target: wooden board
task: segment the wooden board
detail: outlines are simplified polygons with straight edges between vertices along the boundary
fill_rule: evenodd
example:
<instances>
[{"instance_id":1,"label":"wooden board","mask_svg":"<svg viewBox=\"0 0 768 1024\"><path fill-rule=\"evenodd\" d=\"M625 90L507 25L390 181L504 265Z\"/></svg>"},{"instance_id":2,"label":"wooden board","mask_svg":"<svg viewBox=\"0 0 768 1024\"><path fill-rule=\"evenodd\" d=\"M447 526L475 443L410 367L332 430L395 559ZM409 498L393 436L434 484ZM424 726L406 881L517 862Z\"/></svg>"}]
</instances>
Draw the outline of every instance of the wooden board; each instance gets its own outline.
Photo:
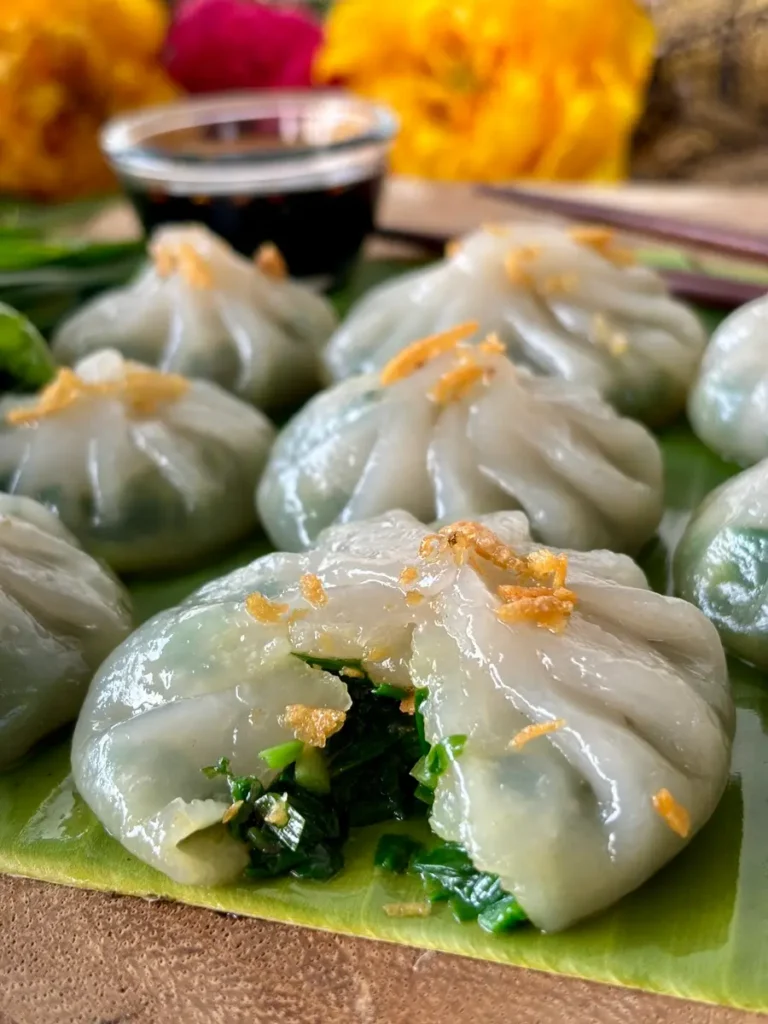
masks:
<instances>
[{"instance_id":1,"label":"wooden board","mask_svg":"<svg viewBox=\"0 0 768 1024\"><path fill-rule=\"evenodd\" d=\"M670 1024L760 1024L762 1016L441 954L249 919L238 919L191 907L64 889L32 881L0 877L0 1024L457 1024Z\"/></svg>"}]
</instances>

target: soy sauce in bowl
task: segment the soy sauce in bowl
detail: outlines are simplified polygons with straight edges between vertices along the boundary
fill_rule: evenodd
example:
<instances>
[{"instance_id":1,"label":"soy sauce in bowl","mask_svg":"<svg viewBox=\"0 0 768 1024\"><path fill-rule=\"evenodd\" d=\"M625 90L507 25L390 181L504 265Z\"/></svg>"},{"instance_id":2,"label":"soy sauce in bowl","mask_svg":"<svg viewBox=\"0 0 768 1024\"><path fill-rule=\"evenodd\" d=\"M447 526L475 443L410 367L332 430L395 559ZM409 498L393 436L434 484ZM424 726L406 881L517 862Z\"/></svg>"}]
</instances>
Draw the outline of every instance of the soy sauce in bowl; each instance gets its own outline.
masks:
<instances>
[{"instance_id":1,"label":"soy sauce in bowl","mask_svg":"<svg viewBox=\"0 0 768 1024\"><path fill-rule=\"evenodd\" d=\"M245 255L250 255L265 241L273 242L281 251L293 276L313 278L326 286L340 281L354 260L366 235L370 232L389 147L397 126L387 109L337 92L252 92L196 98L118 118L109 123L102 134L102 147L137 209L147 233L166 222L203 222Z\"/></svg>"}]
</instances>

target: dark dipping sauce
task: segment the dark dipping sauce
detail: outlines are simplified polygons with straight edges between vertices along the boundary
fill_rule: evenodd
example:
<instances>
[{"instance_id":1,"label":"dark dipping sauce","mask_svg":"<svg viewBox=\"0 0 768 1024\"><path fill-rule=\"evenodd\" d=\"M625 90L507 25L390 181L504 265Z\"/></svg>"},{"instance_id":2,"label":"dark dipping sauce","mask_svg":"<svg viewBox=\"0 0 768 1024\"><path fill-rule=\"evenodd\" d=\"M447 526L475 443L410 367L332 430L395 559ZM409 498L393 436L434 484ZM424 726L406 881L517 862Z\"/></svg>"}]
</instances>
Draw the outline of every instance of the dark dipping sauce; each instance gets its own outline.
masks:
<instances>
[{"instance_id":1,"label":"dark dipping sauce","mask_svg":"<svg viewBox=\"0 0 768 1024\"><path fill-rule=\"evenodd\" d=\"M140 191L126 181L125 189L135 206L147 233L167 222L201 222L246 256L251 256L263 242L274 242L285 259L292 277L330 277L330 283L340 283L349 271L366 236L373 229L375 208L383 176L333 188L259 195L217 196L174 196L158 190Z\"/></svg>"},{"instance_id":2,"label":"dark dipping sauce","mask_svg":"<svg viewBox=\"0 0 768 1024\"><path fill-rule=\"evenodd\" d=\"M138 213L147 234L166 223L202 222L248 258L266 241L279 248L292 276L315 279L325 287L341 283L352 265L367 234L371 233L389 145L397 126L385 109L346 94L309 92L242 93L189 99L177 104L144 111L111 121L102 136L102 146Z\"/></svg>"}]
</instances>

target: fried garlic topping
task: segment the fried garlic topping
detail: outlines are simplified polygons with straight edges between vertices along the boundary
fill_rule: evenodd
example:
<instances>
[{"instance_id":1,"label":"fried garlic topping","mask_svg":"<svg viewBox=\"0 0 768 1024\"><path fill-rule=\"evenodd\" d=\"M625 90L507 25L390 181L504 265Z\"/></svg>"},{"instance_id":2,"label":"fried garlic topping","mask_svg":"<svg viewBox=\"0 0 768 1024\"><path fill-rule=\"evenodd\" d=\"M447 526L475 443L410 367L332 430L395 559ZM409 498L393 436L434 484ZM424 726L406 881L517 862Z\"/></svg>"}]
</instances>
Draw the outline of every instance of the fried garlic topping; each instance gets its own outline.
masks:
<instances>
[{"instance_id":1,"label":"fried garlic topping","mask_svg":"<svg viewBox=\"0 0 768 1024\"><path fill-rule=\"evenodd\" d=\"M265 822L279 828L285 827L289 821L289 815L285 798L276 800L271 808L264 818Z\"/></svg>"},{"instance_id":2,"label":"fried garlic topping","mask_svg":"<svg viewBox=\"0 0 768 1024\"><path fill-rule=\"evenodd\" d=\"M150 248L150 255L158 274L164 278L179 273L186 283L194 288L205 289L213 286L213 276L207 260L188 242L173 242L162 240L153 244Z\"/></svg>"},{"instance_id":3,"label":"fried garlic topping","mask_svg":"<svg viewBox=\"0 0 768 1024\"><path fill-rule=\"evenodd\" d=\"M307 602L315 608L321 608L328 604L328 597L321 581L317 575L313 574L305 574L301 576L299 583L302 596Z\"/></svg>"},{"instance_id":4,"label":"fried garlic topping","mask_svg":"<svg viewBox=\"0 0 768 1024\"><path fill-rule=\"evenodd\" d=\"M496 610L497 617L502 621L509 624L527 621L535 622L537 626L548 629L552 632L559 632L564 629L576 604L576 595L566 588L544 587L500 586L496 592L503 602Z\"/></svg>"},{"instance_id":5,"label":"fried garlic topping","mask_svg":"<svg viewBox=\"0 0 768 1024\"><path fill-rule=\"evenodd\" d=\"M441 376L428 393L428 397L438 405L446 405L461 398L479 381L485 379L486 371L468 353L460 358L455 365L445 372Z\"/></svg>"},{"instance_id":6,"label":"fried garlic topping","mask_svg":"<svg viewBox=\"0 0 768 1024\"><path fill-rule=\"evenodd\" d=\"M400 701L399 707L400 711L406 714L414 715L416 710L415 701L415 693L411 693Z\"/></svg>"},{"instance_id":7,"label":"fried garlic topping","mask_svg":"<svg viewBox=\"0 0 768 1024\"><path fill-rule=\"evenodd\" d=\"M498 586L497 593L502 603L496 610L497 617L509 624L529 620L556 633L564 628L577 602L576 594L565 587L567 568L567 556L543 549L522 557L506 545L488 528L476 522L461 521L442 528L437 534L428 535L420 544L420 557L429 562L449 553L458 566L469 562L476 571L482 572L484 562L504 571L514 572L520 580L518 584Z\"/></svg>"},{"instance_id":8,"label":"fried garlic topping","mask_svg":"<svg viewBox=\"0 0 768 1024\"><path fill-rule=\"evenodd\" d=\"M510 749L519 750L532 740L545 735L552 733L561 729L566 725L565 719L556 719L548 722L536 724L532 723L521 730L514 737L509 745Z\"/></svg>"},{"instance_id":9,"label":"fried garlic topping","mask_svg":"<svg viewBox=\"0 0 768 1024\"><path fill-rule=\"evenodd\" d=\"M388 386L411 375L439 356L454 349L459 343L477 332L479 325L476 321L469 321L444 332L430 336L414 342L400 352L383 367L380 376L382 386Z\"/></svg>"},{"instance_id":10,"label":"fried garlic topping","mask_svg":"<svg viewBox=\"0 0 768 1024\"><path fill-rule=\"evenodd\" d=\"M676 801L667 788L663 788L652 796L653 807L663 819L670 829L684 839L689 836L691 826L690 815L687 809Z\"/></svg>"},{"instance_id":11,"label":"fried garlic topping","mask_svg":"<svg viewBox=\"0 0 768 1024\"><path fill-rule=\"evenodd\" d=\"M276 624L282 622L289 609L288 603L279 603L271 601L258 591L246 596L245 607L249 615L261 624Z\"/></svg>"},{"instance_id":12,"label":"fried garlic topping","mask_svg":"<svg viewBox=\"0 0 768 1024\"><path fill-rule=\"evenodd\" d=\"M425 902L406 902L383 904L383 910L388 917L397 917L401 918L414 917L425 917L431 915L431 903Z\"/></svg>"},{"instance_id":13,"label":"fried garlic topping","mask_svg":"<svg viewBox=\"0 0 768 1024\"><path fill-rule=\"evenodd\" d=\"M485 355L506 355L506 348L496 332L491 332L477 347L479 352Z\"/></svg>"},{"instance_id":14,"label":"fried garlic topping","mask_svg":"<svg viewBox=\"0 0 768 1024\"><path fill-rule=\"evenodd\" d=\"M324 707L312 707L300 704L287 705L284 714L279 717L280 724L291 729L297 739L309 745L320 748L325 747L327 740L342 729L346 719L346 712Z\"/></svg>"},{"instance_id":15,"label":"fried garlic topping","mask_svg":"<svg viewBox=\"0 0 768 1024\"><path fill-rule=\"evenodd\" d=\"M407 586L415 582L419 577L419 572L417 568L413 566L405 566L399 576L399 583L404 586Z\"/></svg>"},{"instance_id":16,"label":"fried garlic topping","mask_svg":"<svg viewBox=\"0 0 768 1024\"><path fill-rule=\"evenodd\" d=\"M267 242L261 245L254 255L254 261L257 269L267 276L276 280L285 279L288 275L288 270L287 265L283 256L279 249L273 243Z\"/></svg>"},{"instance_id":17,"label":"fried garlic topping","mask_svg":"<svg viewBox=\"0 0 768 1024\"><path fill-rule=\"evenodd\" d=\"M350 678L363 679L365 678L365 673L361 670L351 665L344 665L339 671L339 675Z\"/></svg>"},{"instance_id":18,"label":"fried garlic topping","mask_svg":"<svg viewBox=\"0 0 768 1024\"><path fill-rule=\"evenodd\" d=\"M135 416L152 416L163 403L176 401L188 391L190 383L186 378L145 367L134 367L128 364L123 375L117 379L94 382L84 380L70 368L61 368L53 381L42 390L33 403L15 408L6 413L5 420L12 425L26 425L57 414L88 398L113 398L122 401Z\"/></svg>"}]
</instances>

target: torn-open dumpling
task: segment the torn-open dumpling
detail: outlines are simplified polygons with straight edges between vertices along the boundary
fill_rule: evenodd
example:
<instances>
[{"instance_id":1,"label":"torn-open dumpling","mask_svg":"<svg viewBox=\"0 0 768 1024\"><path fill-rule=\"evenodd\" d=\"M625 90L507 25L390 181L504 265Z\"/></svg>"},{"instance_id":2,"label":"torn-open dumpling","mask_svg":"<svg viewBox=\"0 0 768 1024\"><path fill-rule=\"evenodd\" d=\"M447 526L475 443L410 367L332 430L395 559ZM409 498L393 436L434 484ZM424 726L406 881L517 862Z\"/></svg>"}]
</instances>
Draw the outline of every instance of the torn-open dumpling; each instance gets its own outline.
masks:
<instances>
[{"instance_id":1,"label":"torn-open dumpling","mask_svg":"<svg viewBox=\"0 0 768 1024\"><path fill-rule=\"evenodd\" d=\"M406 513L392 512L378 519L332 527L308 553L270 555L212 584L140 628L105 664L92 685L76 730L72 759L77 787L104 824L128 849L180 882L217 883L289 872L319 879L339 869L332 852L346 821L379 821L401 816L418 780L435 794L429 823L439 836L461 844L477 869L493 875L539 928L558 929L609 905L639 885L678 852L713 812L727 780L733 720L723 652L714 628L693 605L650 592L642 572L627 557L604 552L562 554L536 548L521 513L502 513L430 532ZM428 778L418 726L421 715L430 749Z\"/></svg>"},{"instance_id":2,"label":"torn-open dumpling","mask_svg":"<svg viewBox=\"0 0 768 1024\"><path fill-rule=\"evenodd\" d=\"M315 785L299 793L287 783L259 795L267 804L254 835L258 847L239 841L226 826L234 797L223 773L201 771L223 759L237 776L252 778L244 792L271 787L293 746L308 748L299 768L330 753L330 771L340 768L340 786L350 773L345 763L347 733L371 737L364 754L366 800L386 806L385 817L397 815L398 791L416 786L408 774L419 755L410 720L389 697L375 698L388 722L384 734L376 736L377 722L353 721L349 686L371 690L369 672L381 683L399 686L405 699L409 686L405 661L409 655L413 615L398 581L405 550L416 550L425 529L408 517L396 517L389 523L358 527L346 537L342 531L323 548L304 554L272 554L206 586L179 606L145 623L104 665L92 685L73 740L73 768L77 788L110 832L135 854L181 883L214 884L235 880L250 861L268 875L297 870L297 862L309 857L317 878L334 871L338 833L313 835L309 850L304 839L283 832L294 828L295 809L323 799L317 776L330 773L315 770ZM334 804L317 815L325 825L338 816ZM366 567L387 572L379 578L364 579ZM403 755L401 778L387 781ZM389 558L379 552L379 543L393 548ZM335 751L325 742L346 737ZM393 602L400 606L383 615L383 608ZM314 850L322 839L323 856Z\"/></svg>"},{"instance_id":3,"label":"torn-open dumpling","mask_svg":"<svg viewBox=\"0 0 768 1024\"><path fill-rule=\"evenodd\" d=\"M444 521L506 509L524 509L538 538L546 543L583 549L637 550L654 533L662 512L662 464L657 442L640 423L619 417L591 388L557 379L537 377L511 363L495 336L476 346L461 342L477 327L470 323L411 345L392 360L379 375L367 374L340 383L312 399L279 435L259 489L258 506L265 527L277 546L293 551L310 545L329 524L367 518L398 506L425 522Z\"/></svg>"},{"instance_id":4,"label":"torn-open dumpling","mask_svg":"<svg viewBox=\"0 0 768 1024\"><path fill-rule=\"evenodd\" d=\"M22 756L38 739L76 717L94 670L131 631L131 616L128 595L109 571L80 549L76 540L51 512L27 498L0 494L0 769Z\"/></svg>"},{"instance_id":5,"label":"torn-open dumpling","mask_svg":"<svg viewBox=\"0 0 768 1024\"><path fill-rule=\"evenodd\" d=\"M765 357L765 350L768 339L768 295L748 304L734 312L716 330L704 355L699 376L691 393L688 405L689 418L695 432L708 446L725 458L748 466L768 456L768 368Z\"/></svg>"},{"instance_id":6,"label":"torn-open dumpling","mask_svg":"<svg viewBox=\"0 0 768 1024\"><path fill-rule=\"evenodd\" d=\"M66 368L35 398L6 398L0 402L0 490L35 498L55 511L88 550L104 558L116 569L129 571L188 563L248 533L256 524L252 496L275 432L264 415L208 381L193 381L127 361L115 350L105 350L87 357L72 370Z\"/></svg>"},{"instance_id":7,"label":"torn-open dumpling","mask_svg":"<svg viewBox=\"0 0 768 1024\"><path fill-rule=\"evenodd\" d=\"M694 514L675 553L674 572L676 590L681 596L697 605L715 624L726 647L739 656L764 668L768 668L768 459L727 481L705 498Z\"/></svg>"},{"instance_id":8,"label":"torn-open dumpling","mask_svg":"<svg viewBox=\"0 0 768 1024\"><path fill-rule=\"evenodd\" d=\"M331 304L305 286L289 279L282 259L274 246L263 247L252 262L233 251L226 243L201 225L165 226L156 232L150 245L151 262L132 283L99 296L64 323L54 337L53 349L58 361L71 365L95 350L112 346L128 357L166 371L212 381L258 407L272 410L296 404L318 387L319 352L337 323Z\"/></svg>"},{"instance_id":9,"label":"torn-open dumpling","mask_svg":"<svg viewBox=\"0 0 768 1024\"><path fill-rule=\"evenodd\" d=\"M651 269L634 265L631 254L614 244L610 232L601 228L563 229L547 225L490 226L463 239L440 263L401 276L371 291L356 304L327 346L324 359L334 379L381 369L391 358L415 340L467 320L477 320L483 332L497 331L511 358L539 373L593 386L622 413L654 423L669 419L682 409L705 344L705 334L696 314L670 296L662 279Z\"/></svg>"}]
</instances>

